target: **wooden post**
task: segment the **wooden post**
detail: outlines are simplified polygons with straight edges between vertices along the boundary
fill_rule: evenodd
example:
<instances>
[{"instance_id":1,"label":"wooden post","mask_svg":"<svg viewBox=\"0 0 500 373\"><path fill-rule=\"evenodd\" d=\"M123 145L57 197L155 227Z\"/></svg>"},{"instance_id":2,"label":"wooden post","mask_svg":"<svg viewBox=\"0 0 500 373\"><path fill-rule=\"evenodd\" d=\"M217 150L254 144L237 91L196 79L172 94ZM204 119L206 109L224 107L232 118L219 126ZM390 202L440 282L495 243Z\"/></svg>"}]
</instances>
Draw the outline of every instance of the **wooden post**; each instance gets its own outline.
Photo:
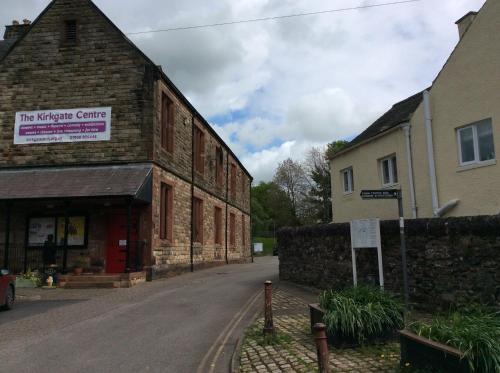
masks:
<instances>
[{"instance_id":1,"label":"wooden post","mask_svg":"<svg viewBox=\"0 0 500 373\"><path fill-rule=\"evenodd\" d=\"M272 281L266 281L265 284L265 320L263 332L265 336L270 336L274 335L274 330L272 310Z\"/></svg>"},{"instance_id":2,"label":"wooden post","mask_svg":"<svg viewBox=\"0 0 500 373\"><path fill-rule=\"evenodd\" d=\"M63 252L63 271L62 269L63 274L67 274L68 248L68 241L69 219L69 211L70 203L69 201L65 201L65 208L64 217L65 221L64 226L64 231Z\"/></svg>"},{"instance_id":3,"label":"wooden post","mask_svg":"<svg viewBox=\"0 0 500 373\"><path fill-rule=\"evenodd\" d=\"M130 273L131 271L131 241L132 219L132 206L133 200L134 199L130 198L127 201L127 212L126 239L126 264L125 273Z\"/></svg>"},{"instance_id":4,"label":"wooden post","mask_svg":"<svg viewBox=\"0 0 500 373\"><path fill-rule=\"evenodd\" d=\"M323 323L318 323L314 325L314 334L316 343L317 351L318 363L319 373L330 373L329 363L329 359L328 346L326 332L326 327Z\"/></svg>"},{"instance_id":5,"label":"wooden post","mask_svg":"<svg viewBox=\"0 0 500 373\"><path fill-rule=\"evenodd\" d=\"M9 269L9 255L10 237L10 233L11 211L11 203L9 200L6 204L6 211L5 232L4 253L4 267L5 269Z\"/></svg>"}]
</instances>

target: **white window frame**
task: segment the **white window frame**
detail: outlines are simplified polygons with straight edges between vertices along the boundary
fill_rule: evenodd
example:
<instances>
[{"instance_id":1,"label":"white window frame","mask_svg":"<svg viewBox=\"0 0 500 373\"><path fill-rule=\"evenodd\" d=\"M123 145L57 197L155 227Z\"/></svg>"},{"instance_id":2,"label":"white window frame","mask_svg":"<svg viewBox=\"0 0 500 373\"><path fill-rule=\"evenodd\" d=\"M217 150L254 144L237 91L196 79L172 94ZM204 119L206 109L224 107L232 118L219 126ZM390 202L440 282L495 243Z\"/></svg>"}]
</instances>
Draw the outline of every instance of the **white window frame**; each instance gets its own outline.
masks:
<instances>
[{"instance_id":1,"label":"white window frame","mask_svg":"<svg viewBox=\"0 0 500 373\"><path fill-rule=\"evenodd\" d=\"M343 194L347 195L348 194L352 194L354 191L353 169L352 167L351 167L344 169L340 172L341 174L341 178L342 184ZM345 176L347 173L347 189L346 191Z\"/></svg>"},{"instance_id":2,"label":"white window frame","mask_svg":"<svg viewBox=\"0 0 500 373\"><path fill-rule=\"evenodd\" d=\"M397 157L396 153L391 155L383 158L379 160L379 164L382 186L385 187L391 187L399 184L399 173L397 169ZM384 169L383 165L385 161L388 161L389 165L389 183L385 183L384 176ZM396 168L396 172L398 176L398 180L396 181L395 182L394 173L394 168ZM395 159L395 163L394 165L393 159Z\"/></svg>"},{"instance_id":3,"label":"white window frame","mask_svg":"<svg viewBox=\"0 0 500 373\"><path fill-rule=\"evenodd\" d=\"M479 151L479 137L477 131L477 126L485 121L489 121L491 125L493 130L492 120L490 118L462 127L456 129L456 133L458 146L458 158L460 166L465 166L477 164L482 164L491 162L496 160L496 153L495 157L489 160L481 161ZM460 132L468 129L472 129L473 137L474 156L474 160L466 162L462 162L462 148Z\"/></svg>"}]
</instances>

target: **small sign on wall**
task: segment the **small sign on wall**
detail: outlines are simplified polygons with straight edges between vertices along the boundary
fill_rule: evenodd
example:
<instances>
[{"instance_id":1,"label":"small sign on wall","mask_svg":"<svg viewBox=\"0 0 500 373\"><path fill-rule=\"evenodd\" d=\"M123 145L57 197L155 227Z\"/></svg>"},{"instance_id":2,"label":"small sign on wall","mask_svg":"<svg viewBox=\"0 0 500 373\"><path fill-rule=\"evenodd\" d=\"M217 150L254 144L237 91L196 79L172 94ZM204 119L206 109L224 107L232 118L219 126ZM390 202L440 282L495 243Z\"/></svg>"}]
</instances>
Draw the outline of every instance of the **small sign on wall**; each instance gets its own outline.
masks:
<instances>
[{"instance_id":1,"label":"small sign on wall","mask_svg":"<svg viewBox=\"0 0 500 373\"><path fill-rule=\"evenodd\" d=\"M254 252L255 253L262 253L263 251L263 243L255 243L253 244Z\"/></svg>"},{"instance_id":2,"label":"small sign on wall","mask_svg":"<svg viewBox=\"0 0 500 373\"><path fill-rule=\"evenodd\" d=\"M52 110L21 112L16 112L14 138L14 144L60 143L75 142L104 141L109 141L111 137L111 107L105 107L101 108L89 108L58 110Z\"/></svg>"}]
</instances>

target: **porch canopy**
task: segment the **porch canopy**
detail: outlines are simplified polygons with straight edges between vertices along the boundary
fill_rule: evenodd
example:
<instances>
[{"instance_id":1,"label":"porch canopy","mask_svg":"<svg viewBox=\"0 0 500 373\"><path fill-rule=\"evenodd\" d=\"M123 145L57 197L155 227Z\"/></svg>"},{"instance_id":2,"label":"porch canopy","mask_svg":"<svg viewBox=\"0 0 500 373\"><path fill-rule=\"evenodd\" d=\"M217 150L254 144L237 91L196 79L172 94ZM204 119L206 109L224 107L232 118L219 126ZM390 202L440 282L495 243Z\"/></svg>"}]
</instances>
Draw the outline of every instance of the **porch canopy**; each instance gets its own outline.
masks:
<instances>
[{"instance_id":1,"label":"porch canopy","mask_svg":"<svg viewBox=\"0 0 500 373\"><path fill-rule=\"evenodd\" d=\"M152 164L127 164L121 165L66 167L37 167L0 170L0 211L4 206L6 215L4 233L4 267L9 269L9 256L11 209L13 202L22 203L40 201L64 201L65 205L64 250L63 268L66 272L68 247L69 210L71 203L80 200L84 203L88 199L114 199L118 198L127 200L127 220L126 269L130 268L130 247L132 203L149 204L152 199Z\"/></svg>"},{"instance_id":2,"label":"porch canopy","mask_svg":"<svg viewBox=\"0 0 500 373\"><path fill-rule=\"evenodd\" d=\"M145 202L151 202L151 188L152 164L132 164L130 165L84 167L61 167L0 170L0 200L66 199L97 197L128 197Z\"/></svg>"}]
</instances>

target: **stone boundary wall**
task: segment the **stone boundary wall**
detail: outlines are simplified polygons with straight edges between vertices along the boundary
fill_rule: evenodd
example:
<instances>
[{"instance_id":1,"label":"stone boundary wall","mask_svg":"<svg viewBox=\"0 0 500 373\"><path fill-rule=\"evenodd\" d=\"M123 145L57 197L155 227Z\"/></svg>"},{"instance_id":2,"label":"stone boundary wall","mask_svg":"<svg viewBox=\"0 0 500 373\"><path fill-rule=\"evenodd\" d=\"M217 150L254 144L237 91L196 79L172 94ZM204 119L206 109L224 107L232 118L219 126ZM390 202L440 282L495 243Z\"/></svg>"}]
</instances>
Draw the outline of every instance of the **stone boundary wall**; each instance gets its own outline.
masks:
<instances>
[{"instance_id":1,"label":"stone boundary wall","mask_svg":"<svg viewBox=\"0 0 500 373\"><path fill-rule=\"evenodd\" d=\"M441 219L424 219L408 220L406 224L408 272L411 302L415 303L421 308L446 307L454 303L485 302L500 307L500 216L479 216ZM280 279L318 288L342 288L353 284L350 233L349 223L345 223L281 229L277 234L280 264ZM381 221L381 230L385 288L396 293L401 293L402 281L399 230L398 221ZM378 284L378 271L376 249L364 249L357 252L358 279L360 283Z\"/></svg>"}]
</instances>

